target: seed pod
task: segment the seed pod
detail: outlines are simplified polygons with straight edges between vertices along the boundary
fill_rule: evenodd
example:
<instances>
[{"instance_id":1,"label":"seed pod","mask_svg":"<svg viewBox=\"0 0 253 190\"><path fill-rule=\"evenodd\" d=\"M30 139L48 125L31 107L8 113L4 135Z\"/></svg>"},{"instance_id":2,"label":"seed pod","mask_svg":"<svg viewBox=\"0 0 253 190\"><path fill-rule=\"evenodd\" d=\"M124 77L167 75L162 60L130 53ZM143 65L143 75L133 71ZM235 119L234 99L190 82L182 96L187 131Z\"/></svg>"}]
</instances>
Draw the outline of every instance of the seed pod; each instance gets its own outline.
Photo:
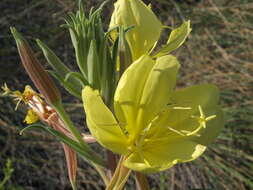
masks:
<instances>
[{"instance_id":1,"label":"seed pod","mask_svg":"<svg viewBox=\"0 0 253 190\"><path fill-rule=\"evenodd\" d=\"M28 43L25 39L15 28L11 28L11 31L16 41L17 46L22 63L26 71L36 87L45 98L48 103L53 104L61 100L60 92L59 91L56 86L54 82L39 62L31 48Z\"/></svg>"}]
</instances>

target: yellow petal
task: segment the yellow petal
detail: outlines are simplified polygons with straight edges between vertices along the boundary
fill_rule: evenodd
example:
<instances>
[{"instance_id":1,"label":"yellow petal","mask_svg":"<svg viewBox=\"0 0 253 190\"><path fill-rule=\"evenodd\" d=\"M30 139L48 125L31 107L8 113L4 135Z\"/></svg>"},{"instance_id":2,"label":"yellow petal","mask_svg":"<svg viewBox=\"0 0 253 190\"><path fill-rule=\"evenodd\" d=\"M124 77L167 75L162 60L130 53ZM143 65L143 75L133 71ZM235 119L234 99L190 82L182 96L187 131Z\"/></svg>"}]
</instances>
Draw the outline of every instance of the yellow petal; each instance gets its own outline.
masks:
<instances>
[{"instance_id":1,"label":"yellow petal","mask_svg":"<svg viewBox=\"0 0 253 190\"><path fill-rule=\"evenodd\" d=\"M127 144L126 146L127 139L110 110L106 107L101 98L97 90L93 90L93 89L87 86L82 92L82 96L84 104L84 108L86 113L86 117L88 126L92 134L97 140L100 144L116 153L125 154L127 150Z\"/></svg>"},{"instance_id":2,"label":"yellow petal","mask_svg":"<svg viewBox=\"0 0 253 190\"><path fill-rule=\"evenodd\" d=\"M114 102L114 107L115 113L119 121L122 125L126 125L126 128L129 133L132 133L135 124L137 113L139 106L139 102L141 98L144 86L148 76L155 63L149 56L144 55L133 63L124 73L121 78L115 93Z\"/></svg>"},{"instance_id":3,"label":"yellow petal","mask_svg":"<svg viewBox=\"0 0 253 190\"><path fill-rule=\"evenodd\" d=\"M206 128L202 128L200 129L202 130L198 131L198 135L192 136L191 139L196 142L203 145L207 145L209 144L217 137L224 127L224 116L223 112L219 106L214 106L210 107L207 107L204 111L207 116L216 115L216 117L206 123ZM181 126L177 128L186 128L186 125L188 129L196 129L196 123L194 127L194 122L188 123L188 121L186 120L181 124Z\"/></svg>"},{"instance_id":4,"label":"yellow petal","mask_svg":"<svg viewBox=\"0 0 253 190\"><path fill-rule=\"evenodd\" d=\"M170 53L178 48L183 44L187 37L190 33L191 32L190 21L186 21L179 27L173 30L172 31L169 37L167 44L163 46L155 56L156 57L158 57L169 54Z\"/></svg>"},{"instance_id":5,"label":"yellow petal","mask_svg":"<svg viewBox=\"0 0 253 190\"><path fill-rule=\"evenodd\" d=\"M133 170L136 171L147 173L154 173L160 170L159 169L159 168L154 167L156 166L151 166L144 161L142 156L141 155L137 153L132 153L134 154L129 155L129 157L127 157L127 158L124 162L124 166Z\"/></svg>"},{"instance_id":6,"label":"yellow petal","mask_svg":"<svg viewBox=\"0 0 253 190\"><path fill-rule=\"evenodd\" d=\"M137 59L144 54L148 54L150 50L158 40L162 29L162 25L150 8L146 5L140 0L118 0L115 4L115 9L111 18L110 28L117 26L122 26L126 29L134 25L134 28L130 30L127 34L127 39L133 56L133 60Z\"/></svg>"},{"instance_id":7,"label":"yellow petal","mask_svg":"<svg viewBox=\"0 0 253 190\"><path fill-rule=\"evenodd\" d=\"M177 73L180 66L176 58L171 55L167 55L169 56L164 56L157 59L155 65L152 69L146 82L143 91L140 103L140 109L138 115L137 127L140 127L140 130L145 127L147 127L148 123L152 120L167 107L167 105L172 94L172 91L175 85Z\"/></svg>"},{"instance_id":8,"label":"yellow petal","mask_svg":"<svg viewBox=\"0 0 253 190\"><path fill-rule=\"evenodd\" d=\"M149 147L144 153L144 155L152 166L154 166L159 167L159 171L161 171L169 168L178 163L187 162L191 161L199 157L205 151L206 147L202 145L196 143L186 138L177 138L179 139L172 141L168 141L167 143L156 145L158 144L154 144L153 147Z\"/></svg>"},{"instance_id":9,"label":"yellow petal","mask_svg":"<svg viewBox=\"0 0 253 190\"><path fill-rule=\"evenodd\" d=\"M199 112L198 107L200 104L206 116L217 115L213 120L207 122L207 128L200 131L208 130L206 131L212 130L215 132L209 137L206 136L202 139L211 139L205 142L210 142L218 133L223 127L223 117L222 113L218 107L216 106L218 102L219 96L219 92L216 86L207 84L203 84L201 85L197 85L173 92L172 96L168 105L168 109L163 113L159 116L161 117L156 120L155 126L158 126L151 129L149 134L156 133L157 136L163 136L168 130L169 127L178 131L187 131L191 132L195 130L199 125L198 120L191 116L199 116ZM191 108L189 109L179 109L181 108ZM202 144L206 144L203 140ZM215 125L211 124L215 123Z\"/></svg>"},{"instance_id":10,"label":"yellow petal","mask_svg":"<svg viewBox=\"0 0 253 190\"><path fill-rule=\"evenodd\" d=\"M129 156L127 160L124 163L125 166L131 169L147 173L152 173L162 171L167 169L178 163L186 162L191 161L197 158L205 151L206 147L184 138L179 138L176 140L169 140L164 143L157 142L159 143L153 143L152 146L147 146L145 150L143 150L142 156L137 152L136 152Z\"/></svg>"},{"instance_id":11,"label":"yellow petal","mask_svg":"<svg viewBox=\"0 0 253 190\"><path fill-rule=\"evenodd\" d=\"M168 108L169 108L167 113L164 113L163 117L164 117L168 118L162 122L166 125L173 126L174 126L179 123L195 114L199 114L198 108L199 104L204 110L208 107L212 106L217 105L219 97L219 92L217 87L213 85L207 84L202 84L200 85L196 85L189 87L173 92L173 93L168 103ZM178 107L186 107L191 109L173 109Z\"/></svg>"},{"instance_id":12,"label":"yellow petal","mask_svg":"<svg viewBox=\"0 0 253 190\"><path fill-rule=\"evenodd\" d=\"M171 102L172 107L182 106L192 108L189 110L181 110L173 109L169 114L169 118L168 122L171 124L180 122L194 114L199 113L198 106L201 106L204 110L208 107L213 107L211 106L217 105L219 98L219 92L218 88L214 85L206 84L202 84L200 85L196 85L179 90L174 92L171 98L170 104Z\"/></svg>"},{"instance_id":13,"label":"yellow petal","mask_svg":"<svg viewBox=\"0 0 253 190\"><path fill-rule=\"evenodd\" d=\"M38 121L39 120L39 116L31 109L29 109L26 116L24 120L24 122L28 124L32 124Z\"/></svg>"}]
</instances>

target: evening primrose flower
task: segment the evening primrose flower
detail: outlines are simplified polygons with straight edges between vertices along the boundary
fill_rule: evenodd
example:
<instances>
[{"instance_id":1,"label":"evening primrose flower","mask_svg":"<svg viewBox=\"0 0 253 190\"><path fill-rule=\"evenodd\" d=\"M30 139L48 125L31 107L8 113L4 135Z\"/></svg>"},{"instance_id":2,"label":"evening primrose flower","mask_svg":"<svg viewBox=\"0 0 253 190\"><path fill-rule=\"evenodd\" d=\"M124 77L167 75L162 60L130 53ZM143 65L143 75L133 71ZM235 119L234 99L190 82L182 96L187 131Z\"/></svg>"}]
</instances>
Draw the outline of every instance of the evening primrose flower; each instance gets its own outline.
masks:
<instances>
[{"instance_id":1,"label":"evening primrose flower","mask_svg":"<svg viewBox=\"0 0 253 190\"><path fill-rule=\"evenodd\" d=\"M146 54L150 51L158 40L160 36L162 29L162 25L156 16L152 11L150 7L146 5L140 0L118 0L115 4L115 9L112 15L109 28L113 28L117 26L121 26L125 29L132 27L127 33L126 37L130 47L132 54L134 60L138 59L141 55ZM115 33L111 36L115 39Z\"/></svg>"},{"instance_id":2,"label":"evening primrose flower","mask_svg":"<svg viewBox=\"0 0 253 190\"><path fill-rule=\"evenodd\" d=\"M125 156L124 165L133 170L145 172L155 172L167 169L178 163L191 161L197 158L205 151L206 147L219 133L223 126L223 113L218 105L219 93L217 87L207 84L196 85L179 90L174 90L178 70L180 66L176 58L171 55L159 57L155 61L145 54L137 60L125 71L120 80L115 93L114 102L114 106L115 116L105 105L98 92L90 87L85 87L82 93L88 126L92 134L100 144L114 152Z\"/></svg>"}]
</instances>

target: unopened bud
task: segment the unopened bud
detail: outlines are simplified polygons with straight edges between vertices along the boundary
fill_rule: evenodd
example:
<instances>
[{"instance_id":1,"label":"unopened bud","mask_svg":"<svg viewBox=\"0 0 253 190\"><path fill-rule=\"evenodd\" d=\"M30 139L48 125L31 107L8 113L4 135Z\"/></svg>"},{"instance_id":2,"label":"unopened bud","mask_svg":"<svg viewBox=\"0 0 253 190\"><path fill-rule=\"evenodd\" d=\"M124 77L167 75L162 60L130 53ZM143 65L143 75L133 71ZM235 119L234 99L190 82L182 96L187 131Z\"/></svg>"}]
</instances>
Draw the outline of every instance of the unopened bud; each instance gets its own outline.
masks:
<instances>
[{"instance_id":1,"label":"unopened bud","mask_svg":"<svg viewBox=\"0 0 253 190\"><path fill-rule=\"evenodd\" d=\"M125 37L126 37L126 34L123 28L121 27L119 27L119 50L120 66L120 70L121 76L125 70L132 64L132 56L130 48L128 43Z\"/></svg>"},{"instance_id":2,"label":"unopened bud","mask_svg":"<svg viewBox=\"0 0 253 190\"><path fill-rule=\"evenodd\" d=\"M39 62L31 48L28 43L25 39L15 28L11 28L11 31L16 41L17 46L22 63L26 71L36 87L45 98L48 103L53 104L57 102L61 99L59 90L57 88L54 82L49 75L44 69L40 63Z\"/></svg>"},{"instance_id":3,"label":"unopened bud","mask_svg":"<svg viewBox=\"0 0 253 190\"><path fill-rule=\"evenodd\" d=\"M112 15L109 28L113 28L116 26L120 26L126 29L133 26L135 27L127 33L126 38L129 44L132 54L133 61L137 60L141 56L144 54L148 54L150 50L154 47L155 43L159 40L162 29L162 25L152 10L141 0L117 0L115 4L115 9ZM112 32L112 37L115 40L116 35Z\"/></svg>"}]
</instances>

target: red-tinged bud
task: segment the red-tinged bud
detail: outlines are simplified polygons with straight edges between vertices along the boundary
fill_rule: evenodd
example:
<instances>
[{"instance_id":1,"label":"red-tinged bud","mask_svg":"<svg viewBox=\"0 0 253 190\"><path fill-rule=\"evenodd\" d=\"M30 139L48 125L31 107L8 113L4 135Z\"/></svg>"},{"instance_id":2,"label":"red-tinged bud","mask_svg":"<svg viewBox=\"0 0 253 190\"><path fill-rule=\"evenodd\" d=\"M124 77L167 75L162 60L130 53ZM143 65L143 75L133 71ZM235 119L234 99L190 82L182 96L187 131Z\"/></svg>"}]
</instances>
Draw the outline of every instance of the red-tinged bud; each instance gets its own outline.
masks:
<instances>
[{"instance_id":1,"label":"red-tinged bud","mask_svg":"<svg viewBox=\"0 0 253 190\"><path fill-rule=\"evenodd\" d=\"M66 160L68 171L69 179L74 190L75 188L76 190L76 182L77 166L77 156L75 152L68 146L64 144L63 145L63 146L65 154Z\"/></svg>"},{"instance_id":2,"label":"red-tinged bud","mask_svg":"<svg viewBox=\"0 0 253 190\"><path fill-rule=\"evenodd\" d=\"M54 82L49 75L44 69L40 63L39 62L31 48L28 43L25 39L15 28L11 28L11 31L16 41L17 46L22 63L26 71L36 87L45 98L48 103L53 104L57 102L61 99L60 93L57 88Z\"/></svg>"},{"instance_id":3,"label":"red-tinged bud","mask_svg":"<svg viewBox=\"0 0 253 190\"><path fill-rule=\"evenodd\" d=\"M69 179L71 183L72 187L73 190L77 189L76 188L76 184L77 166L77 155L75 151L67 145L63 143L62 143L65 155L68 172ZM56 113L52 113L46 120L46 122L56 130L73 139L73 137L70 132L66 129L66 127L62 121Z\"/></svg>"}]
</instances>

